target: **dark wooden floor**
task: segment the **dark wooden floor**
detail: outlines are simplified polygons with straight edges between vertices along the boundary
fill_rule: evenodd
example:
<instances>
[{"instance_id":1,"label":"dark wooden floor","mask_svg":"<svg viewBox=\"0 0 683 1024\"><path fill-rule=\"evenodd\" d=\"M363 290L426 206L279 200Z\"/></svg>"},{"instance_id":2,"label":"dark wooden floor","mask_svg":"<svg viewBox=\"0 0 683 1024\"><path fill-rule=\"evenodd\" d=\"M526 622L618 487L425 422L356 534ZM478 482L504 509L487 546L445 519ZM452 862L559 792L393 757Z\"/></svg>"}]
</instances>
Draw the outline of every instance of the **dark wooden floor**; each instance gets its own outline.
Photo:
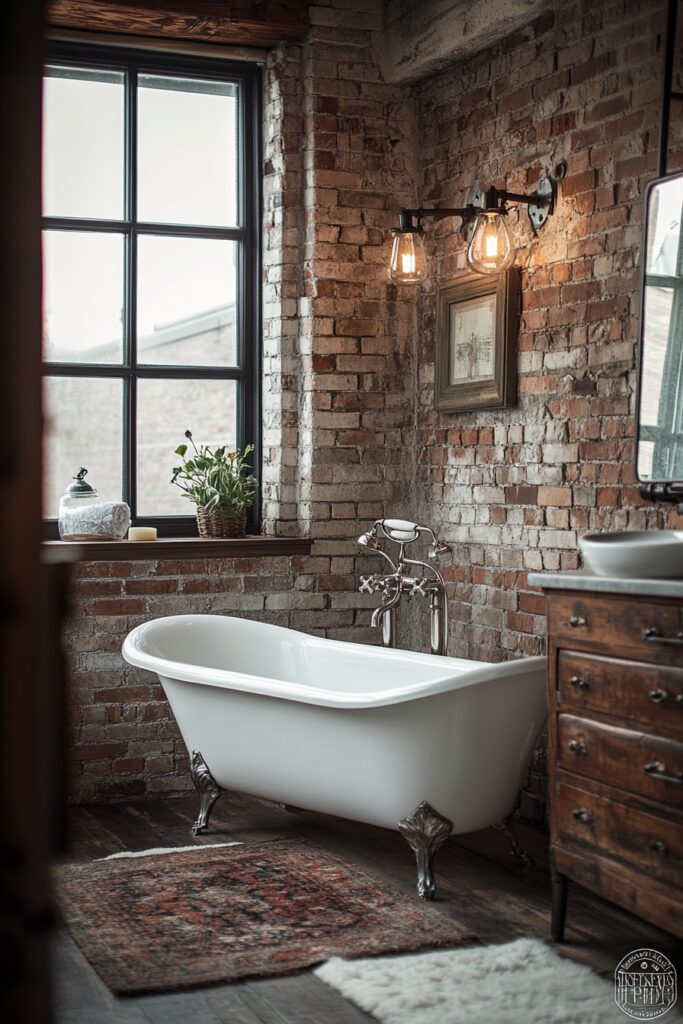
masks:
<instances>
[{"instance_id":1,"label":"dark wooden floor","mask_svg":"<svg viewBox=\"0 0 683 1024\"><path fill-rule=\"evenodd\" d=\"M222 986L186 993L123 999L113 997L99 980L65 932L58 933L55 943L55 994L57 1024L297 1024L358 1024L372 1019L309 974ZM544 836L529 830L519 830L524 842L536 859L536 867L525 871L510 856L504 839L492 830L451 839L438 855L439 906L485 942L500 942L523 936L549 938L549 887ZM396 833L320 815L287 811L277 805L225 792L213 812L211 832L194 841L208 843L230 840L248 842L273 837L305 837L348 862L369 868L385 881L414 893L414 859L403 839ZM193 798L74 808L71 814L72 860L89 860L122 850L139 850L160 846L190 845L189 829L197 806ZM669 956L679 968L683 963L683 943L577 888L571 887L567 943L557 949L609 977L624 954L640 946L654 947Z\"/></svg>"}]
</instances>

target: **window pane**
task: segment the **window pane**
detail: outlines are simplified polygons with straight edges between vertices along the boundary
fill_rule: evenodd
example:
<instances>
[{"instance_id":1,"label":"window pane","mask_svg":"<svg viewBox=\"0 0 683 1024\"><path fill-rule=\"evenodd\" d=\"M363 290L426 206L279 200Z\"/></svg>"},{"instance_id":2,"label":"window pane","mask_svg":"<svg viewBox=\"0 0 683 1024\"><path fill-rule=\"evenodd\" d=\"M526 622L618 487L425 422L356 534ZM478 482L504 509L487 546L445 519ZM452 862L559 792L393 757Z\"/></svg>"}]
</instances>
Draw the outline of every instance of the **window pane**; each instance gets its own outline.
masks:
<instances>
[{"instance_id":1,"label":"window pane","mask_svg":"<svg viewBox=\"0 0 683 1024\"><path fill-rule=\"evenodd\" d=\"M44 314L44 359L52 361L106 363L121 363L123 347L123 237L117 234L67 231L45 231L43 236L44 277L43 290Z\"/></svg>"},{"instance_id":2,"label":"window pane","mask_svg":"<svg viewBox=\"0 0 683 1024\"><path fill-rule=\"evenodd\" d=\"M151 75L140 75L138 93L138 215L140 220L150 222L226 226L237 224L237 88L236 84L217 81L202 81Z\"/></svg>"},{"instance_id":3,"label":"window pane","mask_svg":"<svg viewBox=\"0 0 683 1024\"><path fill-rule=\"evenodd\" d=\"M231 241L142 235L138 239L138 291L137 306L138 362L148 364L215 366L224 367L237 363L236 296L236 268L237 244Z\"/></svg>"},{"instance_id":4,"label":"window pane","mask_svg":"<svg viewBox=\"0 0 683 1024\"><path fill-rule=\"evenodd\" d=\"M138 487L138 514L142 516L195 515L195 507L186 499L182 498L180 489L170 484L172 469L179 461L174 452L180 443L185 443L184 431L190 429L197 444L236 446L236 381L141 379L138 384L137 457Z\"/></svg>"},{"instance_id":5,"label":"window pane","mask_svg":"<svg viewBox=\"0 0 683 1024\"><path fill-rule=\"evenodd\" d=\"M121 72L88 70L54 66L46 69L44 83L43 163L43 208L45 216L86 217L94 219L119 219L123 217L124 93L124 76Z\"/></svg>"},{"instance_id":6,"label":"window pane","mask_svg":"<svg viewBox=\"0 0 683 1024\"><path fill-rule=\"evenodd\" d=\"M648 242L646 254L646 270L648 274L667 276L678 276L679 266L679 245L683 215L683 179L674 178L662 182L655 187L650 194L648 206Z\"/></svg>"},{"instance_id":7,"label":"window pane","mask_svg":"<svg viewBox=\"0 0 683 1024\"><path fill-rule=\"evenodd\" d=\"M647 387L641 389L640 423L650 426L655 426L660 422L659 408L672 315L674 290L650 286L646 286L643 299L643 336L644 340L642 358L643 366L647 372Z\"/></svg>"},{"instance_id":8,"label":"window pane","mask_svg":"<svg viewBox=\"0 0 683 1024\"><path fill-rule=\"evenodd\" d=\"M653 442L639 440L638 445L638 463L637 470L639 479L644 480L648 480L652 478L652 471L655 446Z\"/></svg>"},{"instance_id":9,"label":"window pane","mask_svg":"<svg viewBox=\"0 0 683 1024\"><path fill-rule=\"evenodd\" d=\"M67 377L46 377L43 386L44 427L43 444L44 470L44 516L54 519L58 513L59 499L81 465L88 468L88 479L102 501L122 500L123 382L119 379L102 379Z\"/></svg>"}]
</instances>

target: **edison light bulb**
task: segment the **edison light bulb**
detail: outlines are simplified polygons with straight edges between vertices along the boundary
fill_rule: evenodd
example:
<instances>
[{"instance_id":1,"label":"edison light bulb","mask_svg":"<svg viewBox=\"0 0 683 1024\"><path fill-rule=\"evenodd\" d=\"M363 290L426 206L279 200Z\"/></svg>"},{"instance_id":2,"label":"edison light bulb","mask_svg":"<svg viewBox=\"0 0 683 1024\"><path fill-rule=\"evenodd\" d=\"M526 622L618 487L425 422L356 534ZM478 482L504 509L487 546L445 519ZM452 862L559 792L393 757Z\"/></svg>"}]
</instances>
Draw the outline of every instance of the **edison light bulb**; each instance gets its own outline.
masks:
<instances>
[{"instance_id":1,"label":"edison light bulb","mask_svg":"<svg viewBox=\"0 0 683 1024\"><path fill-rule=\"evenodd\" d=\"M498 241L497 232L493 231L489 222L485 231L485 250L487 258L497 259L498 255Z\"/></svg>"},{"instance_id":2,"label":"edison light bulb","mask_svg":"<svg viewBox=\"0 0 683 1024\"><path fill-rule=\"evenodd\" d=\"M394 229L394 234L389 274L393 282L405 284L418 284L427 276L426 261L421 230L408 230Z\"/></svg>"},{"instance_id":3,"label":"edison light bulb","mask_svg":"<svg viewBox=\"0 0 683 1024\"><path fill-rule=\"evenodd\" d=\"M497 210L483 212L477 215L473 235L468 249L467 258L469 265L476 271L487 274L501 273L513 265L515 254L503 215Z\"/></svg>"},{"instance_id":4,"label":"edison light bulb","mask_svg":"<svg viewBox=\"0 0 683 1024\"><path fill-rule=\"evenodd\" d=\"M415 253L403 252L401 255L401 271L402 275L414 275L415 269Z\"/></svg>"}]
</instances>

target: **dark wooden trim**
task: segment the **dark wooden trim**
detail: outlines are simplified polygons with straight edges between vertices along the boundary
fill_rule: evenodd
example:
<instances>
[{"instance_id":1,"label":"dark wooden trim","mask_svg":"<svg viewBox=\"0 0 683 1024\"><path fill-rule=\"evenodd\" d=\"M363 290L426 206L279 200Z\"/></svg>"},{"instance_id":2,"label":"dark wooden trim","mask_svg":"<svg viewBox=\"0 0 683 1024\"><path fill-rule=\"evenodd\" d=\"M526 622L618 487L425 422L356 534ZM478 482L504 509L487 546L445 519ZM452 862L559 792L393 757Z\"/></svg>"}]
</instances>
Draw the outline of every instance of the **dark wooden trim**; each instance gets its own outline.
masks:
<instances>
[{"instance_id":1,"label":"dark wooden trim","mask_svg":"<svg viewBox=\"0 0 683 1024\"><path fill-rule=\"evenodd\" d=\"M75 561L129 561L142 560L250 557L263 557L309 555L313 544L312 540L301 538L284 538L260 536L249 536L242 538L211 539L193 538L166 538L155 541L86 541L80 542L44 541L42 545L43 562Z\"/></svg>"},{"instance_id":2,"label":"dark wooden trim","mask_svg":"<svg viewBox=\"0 0 683 1024\"><path fill-rule=\"evenodd\" d=\"M48 22L51 27L136 35L146 37L259 47L272 47L283 41L292 41L303 38L310 26L306 4L300 0L233 0L224 3L219 0L144 0L138 3L114 0L50 0L48 7Z\"/></svg>"}]
</instances>

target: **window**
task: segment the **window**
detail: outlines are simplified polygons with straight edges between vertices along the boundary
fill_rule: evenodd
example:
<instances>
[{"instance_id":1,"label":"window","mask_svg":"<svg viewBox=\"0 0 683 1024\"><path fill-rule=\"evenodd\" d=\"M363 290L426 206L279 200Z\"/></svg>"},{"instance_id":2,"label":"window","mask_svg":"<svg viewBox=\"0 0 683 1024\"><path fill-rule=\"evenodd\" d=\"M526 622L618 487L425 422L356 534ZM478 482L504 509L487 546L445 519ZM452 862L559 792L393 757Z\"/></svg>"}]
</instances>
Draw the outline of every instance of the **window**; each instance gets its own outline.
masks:
<instances>
[{"instance_id":1,"label":"window","mask_svg":"<svg viewBox=\"0 0 683 1024\"><path fill-rule=\"evenodd\" d=\"M56 518L60 494L81 465L102 500L127 500L135 523L158 525L166 535L194 533L194 511L169 482L177 448L189 428L199 442L232 446L259 445L258 357L259 171L258 71L254 65L129 50L63 45L52 54L44 79L43 179L44 345L44 508L47 519Z\"/></svg>"}]
</instances>

